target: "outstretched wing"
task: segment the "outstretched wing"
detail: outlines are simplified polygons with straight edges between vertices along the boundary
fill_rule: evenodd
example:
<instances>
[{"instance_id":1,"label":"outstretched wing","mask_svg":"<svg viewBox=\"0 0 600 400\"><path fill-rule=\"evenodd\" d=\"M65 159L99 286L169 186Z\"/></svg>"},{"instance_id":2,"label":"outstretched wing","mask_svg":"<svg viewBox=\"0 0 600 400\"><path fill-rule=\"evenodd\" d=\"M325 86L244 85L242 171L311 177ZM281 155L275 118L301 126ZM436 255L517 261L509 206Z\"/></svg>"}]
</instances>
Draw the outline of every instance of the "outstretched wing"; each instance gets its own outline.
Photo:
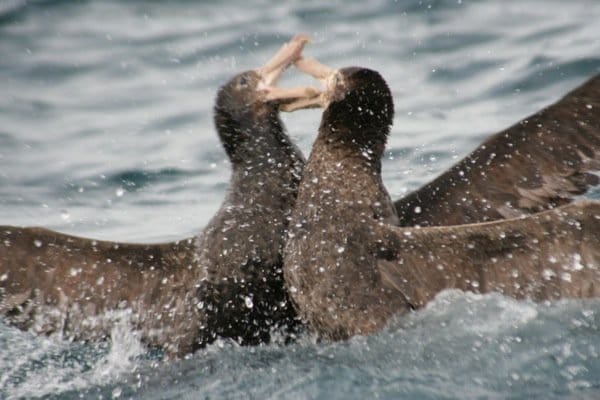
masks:
<instances>
[{"instance_id":1,"label":"outstretched wing","mask_svg":"<svg viewBox=\"0 0 600 400\"><path fill-rule=\"evenodd\" d=\"M593 172L600 169L600 75L597 75L549 107L492 136L481 145L476 150L436 179L418 190L395 202L401 226L428 226L455 225L504 219L537 212L569 203L575 196L583 194L590 187L598 184L600 180Z\"/></svg>"},{"instance_id":2,"label":"outstretched wing","mask_svg":"<svg viewBox=\"0 0 600 400\"><path fill-rule=\"evenodd\" d=\"M538 301L563 297L580 298L600 296L600 201L581 201L552 210L521 218L469 225L425 228L406 228L390 227L384 228L389 250L377 263L383 288L394 292L414 308L423 307L441 290L453 288L481 293L495 291L517 298L530 298Z\"/></svg>"},{"instance_id":3,"label":"outstretched wing","mask_svg":"<svg viewBox=\"0 0 600 400\"><path fill-rule=\"evenodd\" d=\"M117 310L154 295L164 287L163 281L173 275L175 266L184 269L193 262L193 239L170 243L146 245L100 241L67 235L42 228L29 228L0 226L0 316L5 315L8 321L19 327L49 333L64 329L65 320L69 322L72 336L87 339L96 334L90 327L75 328L76 313L80 311L82 315L99 314L104 311ZM46 313L42 310L50 308L56 311Z\"/></svg>"}]
</instances>

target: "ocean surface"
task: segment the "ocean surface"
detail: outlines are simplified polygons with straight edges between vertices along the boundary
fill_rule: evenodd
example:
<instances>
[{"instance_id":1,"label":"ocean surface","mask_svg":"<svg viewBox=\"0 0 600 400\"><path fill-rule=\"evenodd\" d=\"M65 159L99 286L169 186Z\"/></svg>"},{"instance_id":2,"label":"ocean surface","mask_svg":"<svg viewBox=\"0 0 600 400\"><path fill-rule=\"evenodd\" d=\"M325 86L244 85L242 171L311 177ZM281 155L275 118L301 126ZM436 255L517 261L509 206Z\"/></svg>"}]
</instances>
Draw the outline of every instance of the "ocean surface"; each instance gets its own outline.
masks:
<instances>
[{"instance_id":1,"label":"ocean surface","mask_svg":"<svg viewBox=\"0 0 600 400\"><path fill-rule=\"evenodd\" d=\"M93 238L135 242L155 242L184 237L199 231L218 208L229 179L230 167L212 126L212 106L217 88L236 73L259 66L296 32L308 33L313 39L304 52L334 67L360 65L380 70L393 91L396 107L395 123L383 166L385 182L394 199L422 185L469 152L487 136L548 105L600 70L600 4L596 1L527 0L523 1L271 1L46 1L0 0L0 224L35 225ZM319 343L308 334L292 345L274 344L249 349L223 340L179 362L164 362L160 353L146 351L125 323L116 326L110 342L95 344L72 343L57 337L36 337L0 322L0 399L40 398L57 399L101 398L178 399L280 398L485 399L600 399L600 300L574 300L538 304L501 297L451 291L442 293L427 308L392 323L380 334L339 343ZM313 110L282 116L290 134L307 155L321 116ZM287 86L311 83L291 70L280 83Z\"/></svg>"}]
</instances>

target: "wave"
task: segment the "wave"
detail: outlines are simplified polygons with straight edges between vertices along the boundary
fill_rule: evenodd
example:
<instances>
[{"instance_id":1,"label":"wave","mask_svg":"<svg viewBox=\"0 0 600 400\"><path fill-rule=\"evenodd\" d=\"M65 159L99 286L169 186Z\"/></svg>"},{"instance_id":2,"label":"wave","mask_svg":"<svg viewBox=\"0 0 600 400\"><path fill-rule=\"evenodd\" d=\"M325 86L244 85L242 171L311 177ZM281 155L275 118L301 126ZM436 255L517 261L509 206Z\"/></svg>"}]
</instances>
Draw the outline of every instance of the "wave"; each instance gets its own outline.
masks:
<instances>
[{"instance_id":1,"label":"wave","mask_svg":"<svg viewBox=\"0 0 600 400\"><path fill-rule=\"evenodd\" d=\"M45 395L61 393L61 398L75 398L80 395L118 395L149 399L201 396L219 398L246 396L253 398L359 398L376 394L380 399L398 397L434 399L461 398L504 398L509 392L512 398L555 398L568 393L592 396L600 392L597 377L600 372L600 300L566 300L545 304L519 301L496 294L479 295L450 290L441 293L423 310L393 321L379 334L335 343L319 342L311 335L300 336L298 342L288 345L279 343L257 347L241 347L230 341L220 341L184 360L166 365L156 364L161 355L154 353L127 352L129 342L95 345L60 342L32 336L0 324L0 344L4 347L11 343L9 354L0 356L0 375L5 376L0 388L9 398L27 394ZM103 379L104 368L115 368L115 379ZM16 352L29 355L18 357L19 365L13 365ZM122 332L112 338L128 337Z\"/></svg>"}]
</instances>

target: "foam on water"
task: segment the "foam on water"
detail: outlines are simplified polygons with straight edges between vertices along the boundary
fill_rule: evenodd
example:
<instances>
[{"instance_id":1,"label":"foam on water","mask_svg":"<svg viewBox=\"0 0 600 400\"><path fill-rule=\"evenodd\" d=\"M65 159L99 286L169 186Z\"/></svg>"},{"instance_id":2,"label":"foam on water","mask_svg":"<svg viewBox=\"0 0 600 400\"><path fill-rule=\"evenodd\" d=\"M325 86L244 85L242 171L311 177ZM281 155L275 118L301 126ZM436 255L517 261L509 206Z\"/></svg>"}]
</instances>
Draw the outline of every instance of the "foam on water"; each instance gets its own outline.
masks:
<instances>
[{"instance_id":1,"label":"foam on water","mask_svg":"<svg viewBox=\"0 0 600 400\"><path fill-rule=\"evenodd\" d=\"M519 301L497 294L490 294L482 295L469 292L465 293L458 290L446 290L437 295L426 307L424 313L419 313L417 318L431 316L440 317L451 314L457 314L457 307L466 312L466 317L451 321L448 328L458 330L467 329L473 333L482 335L496 333L500 333L505 329L511 329L526 324L537 317L538 313L534 304L527 301ZM481 319L482 315L491 317L488 319Z\"/></svg>"},{"instance_id":2,"label":"foam on water","mask_svg":"<svg viewBox=\"0 0 600 400\"><path fill-rule=\"evenodd\" d=\"M140 357L146 352L130 322L129 310L121 310L113 313L109 318L115 322L110 335L110 342L92 345L83 345L66 341L58 335L51 337L43 337L33 336L28 333L18 332L4 325L0 325L0 347L6 348L0 362L0 393L4 392L7 398L23 398L40 397L59 393L79 391L90 387L110 385L121 378L123 374L131 374L136 371Z\"/></svg>"},{"instance_id":3,"label":"foam on water","mask_svg":"<svg viewBox=\"0 0 600 400\"><path fill-rule=\"evenodd\" d=\"M0 346L8 339L11 354L2 357L0 362L1 392L9 398L53 395L63 399L81 396L153 398L241 397L258 398L359 398L372 395L376 398L395 398L402 396L413 398L505 398L506 393L512 393L514 398L555 398L569 393L600 394L597 377L600 372L600 300L572 300L549 304L537 304L510 299L497 294L478 295L456 291L445 291L423 310L392 322L382 333L368 337L356 337L346 342L334 343L318 343L313 336L303 336L295 343L287 345L280 343L253 348L241 347L230 341L219 341L182 361L158 364L152 356L141 352L139 342L123 324L113 330L112 345L91 346L31 336L0 324Z\"/></svg>"}]
</instances>

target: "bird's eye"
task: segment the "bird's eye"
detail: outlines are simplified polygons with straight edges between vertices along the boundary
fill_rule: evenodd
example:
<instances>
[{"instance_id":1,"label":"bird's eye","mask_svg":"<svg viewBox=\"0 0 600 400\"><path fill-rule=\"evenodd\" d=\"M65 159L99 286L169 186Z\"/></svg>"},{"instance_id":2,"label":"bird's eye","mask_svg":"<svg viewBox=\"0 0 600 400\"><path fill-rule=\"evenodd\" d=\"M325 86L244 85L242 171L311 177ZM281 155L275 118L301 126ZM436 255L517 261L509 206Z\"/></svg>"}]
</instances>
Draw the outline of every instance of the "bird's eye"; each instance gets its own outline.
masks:
<instances>
[{"instance_id":1,"label":"bird's eye","mask_svg":"<svg viewBox=\"0 0 600 400\"><path fill-rule=\"evenodd\" d=\"M246 77L244 76L242 76L239 78L238 85L240 88L244 88L248 87L248 81Z\"/></svg>"}]
</instances>

